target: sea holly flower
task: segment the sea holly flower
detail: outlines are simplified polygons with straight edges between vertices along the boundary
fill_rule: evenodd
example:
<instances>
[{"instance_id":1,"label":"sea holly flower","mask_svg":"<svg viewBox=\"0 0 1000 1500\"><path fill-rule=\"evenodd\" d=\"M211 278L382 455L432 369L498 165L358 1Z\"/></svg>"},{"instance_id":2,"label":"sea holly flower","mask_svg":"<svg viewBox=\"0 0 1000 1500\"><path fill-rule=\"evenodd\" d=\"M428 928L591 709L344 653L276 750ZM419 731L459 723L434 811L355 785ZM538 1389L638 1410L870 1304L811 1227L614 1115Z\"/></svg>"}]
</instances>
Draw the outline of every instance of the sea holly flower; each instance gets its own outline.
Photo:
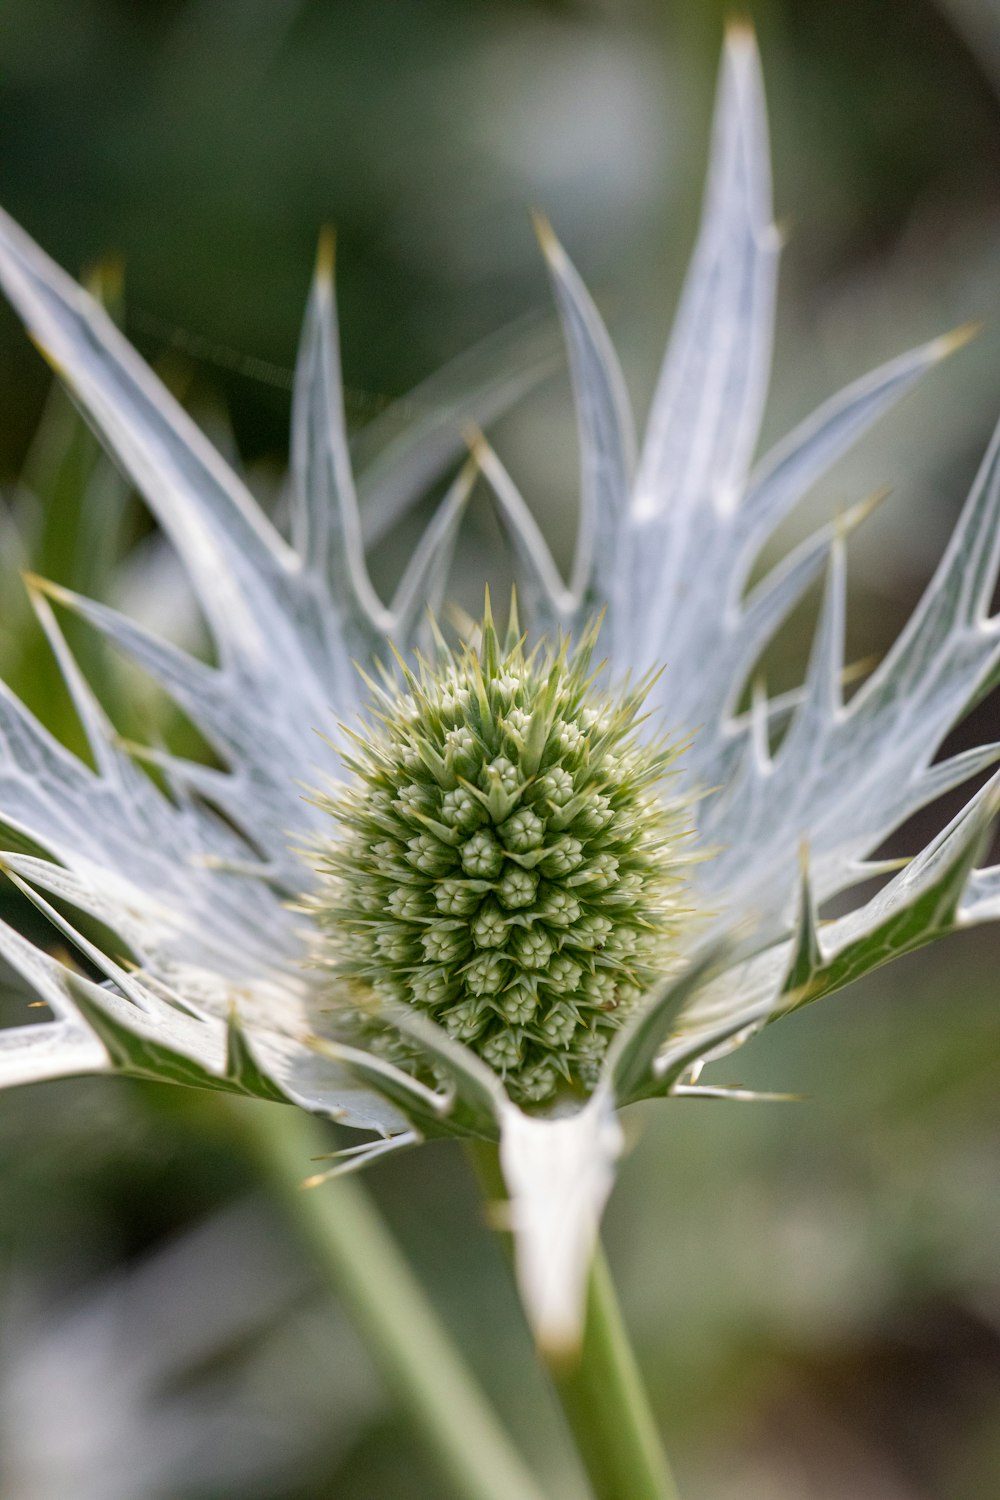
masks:
<instances>
[{"instance_id":1,"label":"sea holly flower","mask_svg":"<svg viewBox=\"0 0 1000 1500\"><path fill-rule=\"evenodd\" d=\"M454 653L439 639L437 660L402 669L402 683L370 684L376 713L344 758L351 779L318 801L333 818L334 832L316 843L312 858L320 879L307 905L319 932L315 962L330 973L330 1025L348 1041L367 1036L370 1047L420 1075L422 1049L391 1023L395 1009L420 1011L489 1065L514 1103L533 1106L587 1096L597 1084L609 1041L671 964L681 927L691 918L682 898L691 826L687 799L669 797L665 783L677 747L641 742L638 733L643 687L613 698L598 694L590 678L594 631L575 649L526 652L513 624L502 649L487 605L480 645ZM452 750L458 724L463 736L459 755Z\"/></svg>"},{"instance_id":2,"label":"sea holly flower","mask_svg":"<svg viewBox=\"0 0 1000 1500\"><path fill-rule=\"evenodd\" d=\"M182 553L213 637L215 665L193 660L102 605L35 580L32 594L89 738L92 767L67 754L9 693L0 697L0 807L9 876L89 962L100 983L0 927L0 952L50 1006L52 1021L0 1032L0 1082L109 1070L282 1100L376 1133L339 1163L344 1168L440 1134L499 1141L522 1294L542 1345L558 1352L579 1339L584 1282L622 1143L619 1110L649 1097L745 1095L700 1080L701 1067L781 1015L948 931L1000 916L1000 868L977 868L1000 795L991 778L940 835L868 899L821 926L817 906L889 870L873 855L912 813L1000 760L997 744L935 760L947 732L992 686L1000 668L1000 630L988 613L1000 544L1000 439L992 445L938 572L897 644L848 701L842 697L845 545L865 506L821 529L748 591L750 572L767 538L824 469L963 337L944 338L899 358L835 397L751 469L769 362L778 243L771 216L763 95L753 39L739 27L727 39L703 225L637 465L619 364L587 292L546 226L540 226L568 346L579 417L583 488L577 563L564 585L524 501L485 440L475 450L513 539L529 640L498 642L489 619L463 652L435 646L419 667L409 666L423 600L436 596L471 472L457 479L389 610L369 584L343 415L329 275L319 275L306 323L293 410L294 542L286 543L98 308L7 219L0 230L0 278L30 330ZM122 750L58 631L53 601L82 616L163 683L219 753L221 770L158 754L156 782ZM824 567L827 591L808 671L799 694L740 707L764 646ZM600 613L607 686L593 684L559 632L580 640ZM368 689L351 660L387 659L391 635L405 663ZM330 708L352 727L342 766L315 735L333 732ZM441 432L413 443L422 476L442 454ZM664 783L663 745L684 748ZM327 776L345 784L303 800Z\"/></svg>"}]
</instances>

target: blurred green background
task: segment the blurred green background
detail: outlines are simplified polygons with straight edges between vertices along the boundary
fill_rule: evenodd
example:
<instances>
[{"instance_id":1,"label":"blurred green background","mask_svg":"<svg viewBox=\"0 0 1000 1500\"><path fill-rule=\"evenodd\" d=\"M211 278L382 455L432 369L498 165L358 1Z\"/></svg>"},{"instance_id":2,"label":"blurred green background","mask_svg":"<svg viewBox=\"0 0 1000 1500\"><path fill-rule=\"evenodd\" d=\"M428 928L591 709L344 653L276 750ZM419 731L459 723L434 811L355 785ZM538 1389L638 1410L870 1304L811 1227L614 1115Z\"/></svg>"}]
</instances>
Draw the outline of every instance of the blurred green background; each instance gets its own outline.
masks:
<instances>
[{"instance_id":1,"label":"blurred green background","mask_svg":"<svg viewBox=\"0 0 1000 1500\"><path fill-rule=\"evenodd\" d=\"M319 226L336 224L345 375L356 428L451 357L526 310L547 311L547 284L525 210L543 207L605 309L640 412L647 403L696 220L723 6L691 0L479 0L3 0L0 51L0 199L64 266L96 277L135 342L279 509L292 362ZM632 1149L606 1223L609 1250L686 1500L993 1500L1000 1490L1000 1064L995 935L950 941L763 1035L732 1063L741 1082L803 1091L806 1102L779 1107L666 1104L635 1113ZM0 1096L0 1495L6 1500L438 1499L440 1483L394 1412L350 1326L317 1282L209 1100L178 1091L89 1079ZM895 492L852 549L855 654L880 651L894 637L938 555L1000 407L1000 14L993 0L774 0L749 7L760 33L771 110L778 217L788 230L768 437L773 439L839 384L915 342L974 317L984 330L812 494L786 534L889 481ZM11 683L72 743L76 732L22 595L20 565L115 599L188 642L199 638L182 580L133 498L95 452L6 307L0 311L0 479L3 483L0 664ZM584 1493L461 1153L440 1145L370 1171L370 1185L433 1297L556 1498ZM564 562L573 542L576 473L567 384L557 377L491 431ZM474 504L456 565L454 593L467 603L508 575L489 505ZM141 686L102 667L121 727L146 734L159 706ZM791 680L809 639L806 611L774 652L774 683ZM419 515L372 562L384 587L397 574ZM990 704L965 735L1000 737ZM3 1024L26 1019L11 1000Z\"/></svg>"}]
</instances>

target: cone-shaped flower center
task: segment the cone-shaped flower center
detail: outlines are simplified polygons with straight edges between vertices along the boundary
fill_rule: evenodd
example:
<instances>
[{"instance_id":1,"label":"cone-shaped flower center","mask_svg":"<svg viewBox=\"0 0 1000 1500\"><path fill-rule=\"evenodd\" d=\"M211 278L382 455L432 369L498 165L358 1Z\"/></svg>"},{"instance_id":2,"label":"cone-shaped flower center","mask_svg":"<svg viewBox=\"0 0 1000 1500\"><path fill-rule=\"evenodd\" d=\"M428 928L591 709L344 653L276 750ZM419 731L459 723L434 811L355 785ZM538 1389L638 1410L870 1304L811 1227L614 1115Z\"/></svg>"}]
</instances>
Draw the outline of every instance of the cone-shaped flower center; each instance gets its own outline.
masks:
<instances>
[{"instance_id":1,"label":"cone-shaped flower center","mask_svg":"<svg viewBox=\"0 0 1000 1500\"><path fill-rule=\"evenodd\" d=\"M379 1011L379 1001L419 1007L501 1075L512 1098L523 1103L548 1101L558 1090L590 1091L610 1039L653 980L668 968L682 915L680 897L690 823L685 799L666 796L665 780L677 750L637 736L644 686L615 697L595 690L588 676L593 634L576 649L526 651L514 635L502 649L488 614L478 644L453 653L442 646L438 660L374 690L374 721L345 758L353 780L327 804L338 826L317 857L321 886L311 905L323 935L320 962L337 974L335 1013L373 1045L407 1068L419 1066L414 1049Z\"/></svg>"}]
</instances>

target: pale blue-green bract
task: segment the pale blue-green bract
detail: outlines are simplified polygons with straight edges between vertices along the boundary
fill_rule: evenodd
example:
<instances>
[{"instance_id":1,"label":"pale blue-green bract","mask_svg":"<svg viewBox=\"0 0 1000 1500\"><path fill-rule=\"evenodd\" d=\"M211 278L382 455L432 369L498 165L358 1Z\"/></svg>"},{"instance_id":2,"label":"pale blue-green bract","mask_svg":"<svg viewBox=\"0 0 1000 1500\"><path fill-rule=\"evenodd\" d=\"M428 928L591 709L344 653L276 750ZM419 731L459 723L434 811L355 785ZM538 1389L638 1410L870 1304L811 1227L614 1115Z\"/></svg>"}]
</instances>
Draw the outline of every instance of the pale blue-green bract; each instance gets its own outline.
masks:
<instances>
[{"instance_id":1,"label":"pale blue-green bract","mask_svg":"<svg viewBox=\"0 0 1000 1500\"><path fill-rule=\"evenodd\" d=\"M737 26L726 41L702 227L638 458L619 364L588 294L549 230L540 226L566 342L579 421L582 493L577 557L568 586L559 576L528 508L495 453L482 440L441 504L390 608L368 582L361 515L385 520L460 452L466 419L482 419L517 392L518 378L468 391L440 421L417 421L369 476L353 474L344 416L329 256L322 257L305 323L293 397L292 540L285 540L100 309L7 218L0 224L0 279L29 330L182 555L212 636L216 664L196 661L105 606L33 579L32 595L89 739L93 767L64 751L6 689L0 695L0 804L7 874L104 978L98 984L3 925L0 952L51 1010L51 1020L0 1031L0 1083L106 1070L286 1101L376 1134L345 1166L441 1133L500 1139L523 1297L540 1340L554 1350L578 1339L585 1274L622 1143L618 1109L648 1097L726 1093L698 1081L701 1067L777 1017L938 936L1000 916L1000 867L979 867L1000 794L994 775L925 849L846 915L819 926L815 905L883 872L871 855L914 811L994 765L1000 745L935 759L946 734L994 684L1000 667L1000 627L988 614L1000 547L1000 439L992 443L944 558L898 642L846 703L842 697L845 540L864 507L814 534L751 588L749 575L765 541L817 477L962 336L956 334L904 355L838 394L752 467L768 372L779 242L772 221L763 93L753 36ZM419 1077L372 1048L323 1036L324 969L311 966L310 868L294 846L328 830L329 814L301 792L342 771L317 734L356 717L366 691L352 663L414 650L426 603L440 599L454 534L477 466L491 488L515 550L522 615L531 634L581 633L598 612L612 682L666 665L649 690L662 730L690 742L681 763L706 859L690 868L690 903L705 914L676 961L614 1035L589 1096L530 1113L509 1098L499 1073L420 1009L395 1006L391 1021L428 1063ZM221 771L157 753L158 782L119 743L62 639L52 602L83 617L161 682L219 753ZM806 679L797 695L740 707L761 652L803 593L826 571L825 596ZM83 935L66 910L98 918L107 943Z\"/></svg>"}]
</instances>

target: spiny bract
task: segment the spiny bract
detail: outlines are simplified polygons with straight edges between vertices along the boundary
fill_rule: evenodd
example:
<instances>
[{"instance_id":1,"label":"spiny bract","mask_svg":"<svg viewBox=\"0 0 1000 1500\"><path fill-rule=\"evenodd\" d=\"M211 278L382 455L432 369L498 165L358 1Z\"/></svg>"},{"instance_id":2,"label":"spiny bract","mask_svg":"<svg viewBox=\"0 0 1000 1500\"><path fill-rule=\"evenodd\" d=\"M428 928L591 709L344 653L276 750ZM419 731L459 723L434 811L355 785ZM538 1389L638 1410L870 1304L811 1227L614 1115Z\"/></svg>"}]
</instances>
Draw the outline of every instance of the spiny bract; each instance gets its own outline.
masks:
<instances>
[{"instance_id":1,"label":"spiny bract","mask_svg":"<svg viewBox=\"0 0 1000 1500\"><path fill-rule=\"evenodd\" d=\"M379 1005L416 1005L503 1076L509 1095L521 1102L543 1102L563 1087L588 1092L595 1086L609 1039L668 965L684 913L681 896L690 822L687 799L666 797L662 786L678 748L637 738L646 683L613 697L591 685L594 630L576 648L525 650L514 623L502 648L487 607L479 642L452 653L439 638L439 659L373 688L377 714L345 758L354 780L320 801L337 820L337 833L314 856L321 883L309 905L322 935L318 961L339 977L340 1026L405 1066L419 1067L420 1051L379 1017Z\"/></svg>"},{"instance_id":2,"label":"spiny bract","mask_svg":"<svg viewBox=\"0 0 1000 1500\"><path fill-rule=\"evenodd\" d=\"M330 837L329 814L302 802L301 785L324 775L315 731L359 708L356 660L387 659L390 635L410 654L427 604L439 609L458 525L476 475L467 463L443 497L390 606L379 599L367 570L364 544L464 452L467 421L483 422L539 374L432 386L432 413L413 403L401 434L352 451L344 409L329 253L320 254L293 391L290 538L278 530L101 309L0 213L0 284L183 559L212 638L214 665L191 657L105 605L34 579L31 594L88 740L89 762L69 754L7 688L0 687L0 809L7 876L100 976L100 983L0 920L0 956L50 1010L51 1020L0 1029L0 1085L103 1070L290 1101L378 1135L342 1158L338 1171L443 1134L499 1140L522 1293L540 1342L565 1352L580 1340L587 1268L624 1139L617 1111L652 1097L755 1097L699 1077L701 1068L780 1017L949 932L1000 919L1000 864L984 863L1000 805L1000 742L941 752L954 728L1000 682L1000 615L991 614L1000 557L1000 427L988 449L947 551L904 631L862 684L845 699L846 534L872 507L820 528L754 583L757 559L798 501L869 426L968 335L964 329L899 356L830 399L754 464L769 372L779 241L773 222L763 86L752 33L738 24L727 35L703 221L641 446L616 352L583 282L548 228L541 226L579 412L581 501L576 558L565 582L525 499L485 438L474 453L510 535L531 637L580 634L597 609L612 679L669 664L648 697L671 733L693 736L677 782L698 794L698 845L716 852L690 876L690 903L713 918L677 933L674 961L609 1044L596 1088L533 1113L510 1099L521 1077L483 1061L494 1020L467 1046L417 1007L381 1004L379 1019L420 1048L424 1063L406 1071L369 1047L329 1039L332 975L306 963L331 933L291 907L316 897L304 862L288 845ZM135 763L73 656L55 609L79 615L160 682L218 754L218 769L154 749L158 782ZM741 708L764 652L826 565L828 586L808 669L799 690ZM989 779L901 871L876 857L885 840L926 806L991 770ZM428 871L404 856L396 861L425 895L436 880L503 880L503 873ZM549 919L532 930L517 922L501 949L477 948L484 966L558 930ZM461 864L457 848L417 819L406 839ZM427 955L412 964L379 953L383 975L415 973ZM483 752L460 783L440 791L480 791ZM489 825L465 833L438 810L424 815L471 841ZM482 902L503 923L511 911L491 888ZM390 691L386 744L402 722ZM818 912L836 897L844 914L821 924ZM397 789L430 783L414 768ZM434 926L460 918L434 909ZM869 877L892 877L871 896Z\"/></svg>"}]
</instances>

